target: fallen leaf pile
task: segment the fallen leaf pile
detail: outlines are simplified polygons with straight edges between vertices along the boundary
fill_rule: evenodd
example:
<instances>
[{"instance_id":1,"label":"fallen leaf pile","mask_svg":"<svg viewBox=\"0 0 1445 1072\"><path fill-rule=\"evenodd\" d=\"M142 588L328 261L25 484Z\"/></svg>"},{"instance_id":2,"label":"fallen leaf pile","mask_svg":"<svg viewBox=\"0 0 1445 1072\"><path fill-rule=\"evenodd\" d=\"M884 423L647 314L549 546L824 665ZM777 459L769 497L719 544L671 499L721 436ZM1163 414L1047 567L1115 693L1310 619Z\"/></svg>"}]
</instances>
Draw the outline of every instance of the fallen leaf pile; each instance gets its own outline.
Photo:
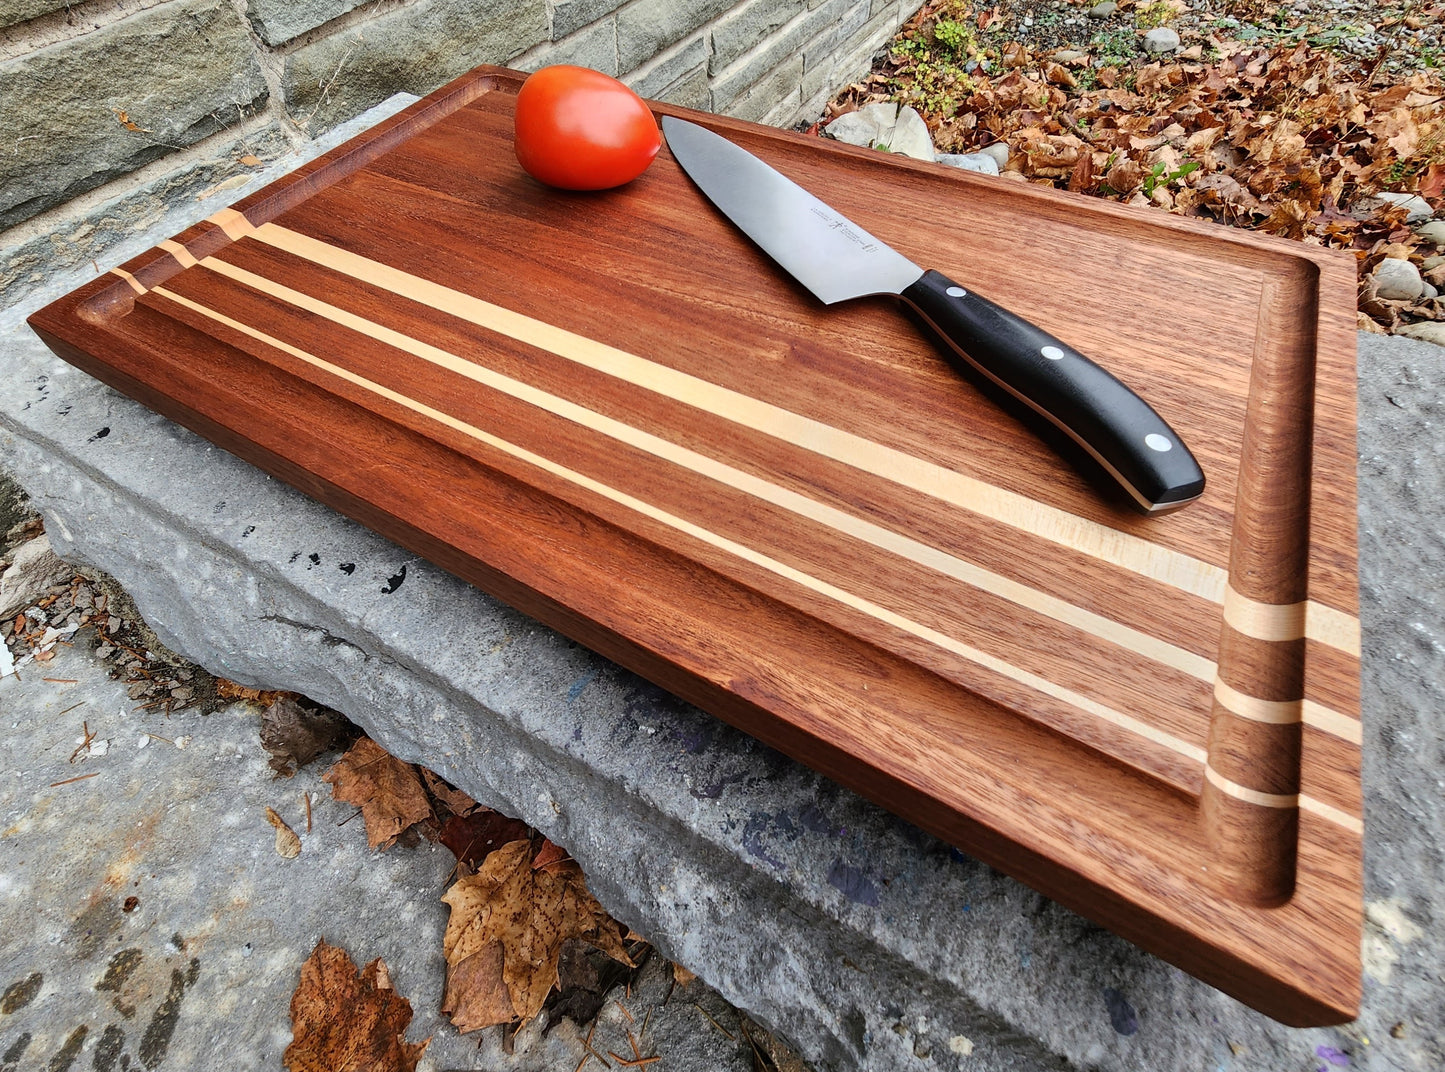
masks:
<instances>
[{"instance_id":1,"label":"fallen leaf pile","mask_svg":"<svg viewBox=\"0 0 1445 1072\"><path fill-rule=\"evenodd\" d=\"M649 947L638 939L631 950L624 944L623 931L588 891L580 866L563 851L522 822L481 805L431 771L393 757L368 737L361 737L323 776L338 800L360 808L369 847L384 851L405 837L418 835L443 844L456 856L455 881L441 896L451 913L442 944L448 965L443 1010L463 1033L494 1025L526 1022L542 1011L551 995L557 1015L595 1016L605 991L617 978L602 979L577 951L582 942L630 969L639 966ZM283 833L278 825L278 852Z\"/></svg>"},{"instance_id":2,"label":"fallen leaf pile","mask_svg":"<svg viewBox=\"0 0 1445 1072\"><path fill-rule=\"evenodd\" d=\"M416 766L397 760L369 738L362 738L331 768L323 775L323 780L331 784L334 798L361 808L369 845L373 849L388 849L407 829L434 818L434 810Z\"/></svg>"},{"instance_id":3,"label":"fallen leaf pile","mask_svg":"<svg viewBox=\"0 0 1445 1072\"><path fill-rule=\"evenodd\" d=\"M490 852L476 873L464 875L442 896L452 911L442 944L449 968L443 1009L462 1033L513 1020L529 1020L540 1012L549 993L559 985L559 959L565 940L586 940L623 964L632 965L616 924L586 888L580 867L545 840L535 852L530 841L518 840Z\"/></svg>"},{"instance_id":4,"label":"fallen leaf pile","mask_svg":"<svg viewBox=\"0 0 1445 1072\"><path fill-rule=\"evenodd\" d=\"M322 940L302 967L300 982L291 1000L293 1039L282 1056L288 1072L413 1072L430 1040L410 1045L403 1036L413 1016L410 1002L393 990L384 964L378 957L359 972L347 952Z\"/></svg>"},{"instance_id":5,"label":"fallen leaf pile","mask_svg":"<svg viewBox=\"0 0 1445 1072\"><path fill-rule=\"evenodd\" d=\"M1098 68L1087 51L1065 50L1036 54L1017 41L989 48L975 34L997 18L997 8L976 14L959 0L932 0L903 28L887 60L865 81L849 87L829 106L829 118L877 100L894 100L920 110L941 152L969 152L1002 141L1010 148L1005 176L1275 234L1355 253L1361 279L1360 310L1389 330L1406 321L1445 318L1437 303L1387 301L1374 294L1368 275L1386 256L1412 260L1428 281L1445 290L1445 264L1423 265L1434 250L1405 225L1405 210L1377 199L1380 192L1417 193L1438 207L1445 187L1445 84L1437 71L1417 72L1392 85L1375 81L1378 65L1351 63L1305 44L1269 48L1214 38L1171 61L1133 59Z\"/></svg>"}]
</instances>

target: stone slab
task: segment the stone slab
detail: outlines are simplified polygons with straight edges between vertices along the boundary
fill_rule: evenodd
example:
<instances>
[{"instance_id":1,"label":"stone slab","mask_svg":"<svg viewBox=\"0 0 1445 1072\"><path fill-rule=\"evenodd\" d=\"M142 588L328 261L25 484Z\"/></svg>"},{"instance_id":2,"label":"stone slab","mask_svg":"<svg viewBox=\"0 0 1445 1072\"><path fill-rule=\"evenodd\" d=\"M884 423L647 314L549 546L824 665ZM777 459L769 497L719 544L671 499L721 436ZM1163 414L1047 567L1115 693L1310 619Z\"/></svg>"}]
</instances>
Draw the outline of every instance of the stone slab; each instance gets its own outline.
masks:
<instances>
[{"instance_id":1,"label":"stone slab","mask_svg":"<svg viewBox=\"0 0 1445 1072\"><path fill-rule=\"evenodd\" d=\"M368 0L248 0L246 14L253 28L265 43L274 47L283 44L360 6Z\"/></svg>"},{"instance_id":2,"label":"stone slab","mask_svg":"<svg viewBox=\"0 0 1445 1072\"><path fill-rule=\"evenodd\" d=\"M0 28L6 28L51 12L63 9L70 5L65 0L0 0Z\"/></svg>"},{"instance_id":3,"label":"stone slab","mask_svg":"<svg viewBox=\"0 0 1445 1072\"><path fill-rule=\"evenodd\" d=\"M449 910L439 900L455 863L449 850L428 841L372 853L352 806L336 802L320 776L338 756L329 752L289 779L275 777L259 742L259 710L240 703L211 714L143 712L90 652L60 647L45 669L0 679L0 762L9 775L0 786L6 853L0 877L0 987L10 996L0 1022L0 1046L6 1069L279 1069L292 1032L288 1006L303 963L320 937L346 950L358 965L383 957L396 991L411 1002L410 1043L431 1038L418 1071L485 1068L493 1072L545 1072L576 1068L585 1054L578 1025L566 1019L544 1034L545 1016L517 1035L511 1055L501 1049L502 1028L461 1037L440 1012L445 968L441 944ZM593 1049L631 1054L625 1031L649 1024L638 1043L678 1072L745 1072L754 1066L733 1010L700 981L668 995L672 967L654 956L630 991L618 984L593 1032ZM302 852L292 860L278 856L267 808L273 808L299 837ZM87 749L82 729L96 734Z\"/></svg>"},{"instance_id":4,"label":"stone slab","mask_svg":"<svg viewBox=\"0 0 1445 1072\"><path fill-rule=\"evenodd\" d=\"M0 315L0 348L11 374L0 383L0 459L30 491L57 548L117 575L166 642L217 673L252 684L295 689L344 711L400 757L424 761L480 800L529 821L575 854L604 905L828 1069L913 1070L1137 1069L1296 1072L1347 1054L1354 1068L1383 1069L1436 1067L1444 1044L1440 914L1445 866L1436 836L1445 818L1440 783L1445 640L1436 579L1443 573L1441 349L1418 342L1360 337L1368 935L1364 1012L1354 1026L1296 1031L1278 1025L496 602L58 362L9 314Z\"/></svg>"},{"instance_id":5,"label":"stone slab","mask_svg":"<svg viewBox=\"0 0 1445 1072\"><path fill-rule=\"evenodd\" d=\"M175 0L110 23L100 30L0 63L0 115L6 116L6 139L13 148L0 155L0 231L244 119L264 104L269 92L246 27L229 3L218 0Z\"/></svg>"},{"instance_id":6,"label":"stone slab","mask_svg":"<svg viewBox=\"0 0 1445 1072\"><path fill-rule=\"evenodd\" d=\"M414 4L388 8L374 18L301 47L286 55L281 79L287 112L302 129L314 135L353 117L400 91L423 95L481 64L504 64L550 37L545 0L501 0L481 6L462 0L421 0Z\"/></svg>"}]
</instances>

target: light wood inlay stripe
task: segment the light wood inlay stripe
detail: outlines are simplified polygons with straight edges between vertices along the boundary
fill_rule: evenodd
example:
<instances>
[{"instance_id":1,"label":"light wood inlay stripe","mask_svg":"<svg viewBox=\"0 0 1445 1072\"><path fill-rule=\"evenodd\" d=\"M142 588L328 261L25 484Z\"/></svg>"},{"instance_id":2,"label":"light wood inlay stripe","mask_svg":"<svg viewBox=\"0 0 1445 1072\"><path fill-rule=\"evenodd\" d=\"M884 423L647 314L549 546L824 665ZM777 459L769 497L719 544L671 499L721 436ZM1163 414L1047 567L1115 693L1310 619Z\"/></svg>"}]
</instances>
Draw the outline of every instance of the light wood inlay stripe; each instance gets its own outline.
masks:
<instances>
[{"instance_id":1,"label":"light wood inlay stripe","mask_svg":"<svg viewBox=\"0 0 1445 1072\"><path fill-rule=\"evenodd\" d=\"M1356 836L1360 836L1365 832L1362 819L1333 806L1306 795L1301 795L1299 799L1300 810L1311 813L1331 823L1339 826Z\"/></svg>"},{"instance_id":2,"label":"light wood inlay stripe","mask_svg":"<svg viewBox=\"0 0 1445 1072\"><path fill-rule=\"evenodd\" d=\"M562 398L216 258L208 258L201 264L207 269L495 390L851 537L1195 677L1209 681L1217 670L1213 661L1168 642L1019 583L902 534L813 499L675 443Z\"/></svg>"},{"instance_id":3,"label":"light wood inlay stripe","mask_svg":"<svg viewBox=\"0 0 1445 1072\"><path fill-rule=\"evenodd\" d=\"M1238 716L1256 722L1278 725L1288 725L1302 721L1302 703L1298 701L1274 701L1257 698L1238 691L1217 677L1214 687L1215 698L1225 709Z\"/></svg>"},{"instance_id":4,"label":"light wood inlay stripe","mask_svg":"<svg viewBox=\"0 0 1445 1072\"><path fill-rule=\"evenodd\" d=\"M548 324L269 222L256 229L242 218L247 235L289 253L474 324L695 407L985 517L1218 604L1225 602L1228 574L1223 568L1014 493L751 397ZM1310 637L1357 656L1358 642L1350 649L1350 624L1358 634L1358 620L1332 608L1310 602L1320 632ZM1270 606L1235 595L1236 604L1247 615L1250 604L1270 615ZM235 221L212 219L229 234L243 226Z\"/></svg>"},{"instance_id":5,"label":"light wood inlay stripe","mask_svg":"<svg viewBox=\"0 0 1445 1072\"><path fill-rule=\"evenodd\" d=\"M450 415L300 349L165 288L156 288L154 293L249 336L324 371L551 474L608 499L884 623L911 634L1022 685L1059 700L1199 763L1205 762L1204 749L1034 673L1015 666L949 636L687 520L476 427Z\"/></svg>"},{"instance_id":6,"label":"light wood inlay stripe","mask_svg":"<svg viewBox=\"0 0 1445 1072\"><path fill-rule=\"evenodd\" d=\"M1362 723L1360 719L1346 716L1312 700L1306 699L1301 704L1303 721L1307 725L1331 734L1357 746L1362 745Z\"/></svg>"},{"instance_id":7,"label":"light wood inlay stripe","mask_svg":"<svg viewBox=\"0 0 1445 1072\"><path fill-rule=\"evenodd\" d=\"M111 269L111 272L127 282L137 295L143 295L147 293L146 287L142 284L130 273L118 267Z\"/></svg>"},{"instance_id":8,"label":"light wood inlay stripe","mask_svg":"<svg viewBox=\"0 0 1445 1072\"><path fill-rule=\"evenodd\" d=\"M232 208L225 208L210 216L207 221L218 227L229 237L235 241L253 233L256 229L242 213Z\"/></svg>"},{"instance_id":9,"label":"light wood inlay stripe","mask_svg":"<svg viewBox=\"0 0 1445 1072\"><path fill-rule=\"evenodd\" d=\"M182 268L190 268L199 263L186 247L182 244L173 240L166 240L159 243L159 248L166 250L181 264Z\"/></svg>"},{"instance_id":10,"label":"light wood inlay stripe","mask_svg":"<svg viewBox=\"0 0 1445 1072\"><path fill-rule=\"evenodd\" d=\"M1279 809L1297 808L1300 804L1300 794L1271 794L1252 789L1227 779L1210 765L1205 765L1205 776L1211 784L1230 797L1258 806ZM1327 807L1321 803L1320 808Z\"/></svg>"},{"instance_id":11,"label":"light wood inlay stripe","mask_svg":"<svg viewBox=\"0 0 1445 1072\"><path fill-rule=\"evenodd\" d=\"M1267 604L1250 599L1237 592L1232 585L1226 585L1223 603L1225 621L1240 633L1253 638L1267 641L1284 642L1302 639L1305 635L1306 607L1304 602L1288 604Z\"/></svg>"}]
</instances>

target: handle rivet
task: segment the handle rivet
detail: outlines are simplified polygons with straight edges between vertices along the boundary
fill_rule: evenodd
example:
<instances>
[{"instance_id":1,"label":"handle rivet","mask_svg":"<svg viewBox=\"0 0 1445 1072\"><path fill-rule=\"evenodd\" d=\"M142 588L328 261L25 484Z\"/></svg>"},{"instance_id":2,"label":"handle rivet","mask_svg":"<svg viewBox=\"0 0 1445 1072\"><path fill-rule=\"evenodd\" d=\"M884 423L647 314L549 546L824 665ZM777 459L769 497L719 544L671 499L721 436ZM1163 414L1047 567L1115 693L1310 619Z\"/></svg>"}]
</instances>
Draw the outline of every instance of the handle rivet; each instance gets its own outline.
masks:
<instances>
[{"instance_id":1,"label":"handle rivet","mask_svg":"<svg viewBox=\"0 0 1445 1072\"><path fill-rule=\"evenodd\" d=\"M1147 447L1157 452L1166 452L1172 449L1172 443L1166 436L1156 433L1151 433L1145 437L1144 441Z\"/></svg>"},{"instance_id":2,"label":"handle rivet","mask_svg":"<svg viewBox=\"0 0 1445 1072\"><path fill-rule=\"evenodd\" d=\"M1055 346L1050 345L1042 347L1040 351L1042 356L1052 361L1056 361L1061 360L1064 356L1063 350Z\"/></svg>"},{"instance_id":3,"label":"handle rivet","mask_svg":"<svg viewBox=\"0 0 1445 1072\"><path fill-rule=\"evenodd\" d=\"M955 298L962 298L967 296L967 292L963 288L956 286L951 286L944 292L949 296Z\"/></svg>"}]
</instances>

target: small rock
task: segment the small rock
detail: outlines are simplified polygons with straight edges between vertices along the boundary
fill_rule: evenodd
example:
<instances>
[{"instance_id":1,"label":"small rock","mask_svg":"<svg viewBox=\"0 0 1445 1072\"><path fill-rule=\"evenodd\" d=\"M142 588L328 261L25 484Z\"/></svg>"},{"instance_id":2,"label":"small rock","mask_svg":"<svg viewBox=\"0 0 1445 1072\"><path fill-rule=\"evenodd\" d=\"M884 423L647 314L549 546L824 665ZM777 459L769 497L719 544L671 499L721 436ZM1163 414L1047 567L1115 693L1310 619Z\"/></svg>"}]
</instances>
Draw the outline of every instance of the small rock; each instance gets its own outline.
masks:
<instances>
[{"instance_id":1,"label":"small rock","mask_svg":"<svg viewBox=\"0 0 1445 1072\"><path fill-rule=\"evenodd\" d=\"M997 176L1000 170L999 164L994 155L984 152L977 152L965 154L939 154L936 158L937 162L952 167Z\"/></svg>"},{"instance_id":2,"label":"small rock","mask_svg":"<svg viewBox=\"0 0 1445 1072\"><path fill-rule=\"evenodd\" d=\"M1416 229L1416 235L1432 243L1438 247L1445 246L1445 220L1435 220L1424 224Z\"/></svg>"},{"instance_id":3,"label":"small rock","mask_svg":"<svg viewBox=\"0 0 1445 1072\"><path fill-rule=\"evenodd\" d=\"M1397 334L1418 340L1445 346L1445 322L1430 321L1407 325L1397 330Z\"/></svg>"},{"instance_id":4,"label":"small rock","mask_svg":"<svg viewBox=\"0 0 1445 1072\"><path fill-rule=\"evenodd\" d=\"M825 133L839 141L859 146L879 148L921 159L932 161L934 157L932 141L925 122L916 110L909 107L900 108L896 103L874 103L839 117L824 128Z\"/></svg>"},{"instance_id":5,"label":"small rock","mask_svg":"<svg viewBox=\"0 0 1445 1072\"><path fill-rule=\"evenodd\" d=\"M1437 288L1427 281L1422 284L1422 297L1429 299L1439 298L1439 292Z\"/></svg>"},{"instance_id":6,"label":"small rock","mask_svg":"<svg viewBox=\"0 0 1445 1072\"><path fill-rule=\"evenodd\" d=\"M1420 297L1423 291L1424 282L1418 269L1409 261L1389 258L1380 262L1372 273L1377 295L1381 298L1392 300L1413 300Z\"/></svg>"},{"instance_id":7,"label":"small rock","mask_svg":"<svg viewBox=\"0 0 1445 1072\"><path fill-rule=\"evenodd\" d=\"M1063 49L1052 54L1051 58L1056 62L1067 65L1078 65L1088 62L1088 53L1074 49Z\"/></svg>"},{"instance_id":8,"label":"small rock","mask_svg":"<svg viewBox=\"0 0 1445 1072\"><path fill-rule=\"evenodd\" d=\"M881 141L891 152L903 154L921 160L931 161L935 159L935 152L931 135L925 122L919 113L910 107L904 107L899 110L897 122L893 129Z\"/></svg>"},{"instance_id":9,"label":"small rock","mask_svg":"<svg viewBox=\"0 0 1445 1072\"><path fill-rule=\"evenodd\" d=\"M194 690L188 686L176 686L169 690L170 696L176 700L187 701L194 697Z\"/></svg>"},{"instance_id":10,"label":"small rock","mask_svg":"<svg viewBox=\"0 0 1445 1072\"><path fill-rule=\"evenodd\" d=\"M1098 19L1106 19L1113 15L1118 9L1118 4L1113 0L1103 0L1103 2L1097 4L1091 8L1087 13L1089 18Z\"/></svg>"},{"instance_id":11,"label":"small rock","mask_svg":"<svg viewBox=\"0 0 1445 1072\"><path fill-rule=\"evenodd\" d=\"M1365 220L1383 206L1388 205L1403 207L1407 211L1406 224L1419 223L1429 219L1434 213L1432 206L1422 197L1415 194L1395 192L1384 192L1356 201L1351 209L1352 214Z\"/></svg>"},{"instance_id":12,"label":"small rock","mask_svg":"<svg viewBox=\"0 0 1445 1072\"><path fill-rule=\"evenodd\" d=\"M1406 223L1413 224L1427 220L1434 215L1434 209L1427 200L1417 194L1394 192L1384 192L1377 195L1380 199L1398 206L1403 207L1407 210Z\"/></svg>"},{"instance_id":13,"label":"small rock","mask_svg":"<svg viewBox=\"0 0 1445 1072\"><path fill-rule=\"evenodd\" d=\"M1146 52L1157 55L1173 52L1178 48L1181 42L1179 34L1170 27L1157 27L1147 32L1143 40L1143 46Z\"/></svg>"},{"instance_id":14,"label":"small rock","mask_svg":"<svg viewBox=\"0 0 1445 1072\"><path fill-rule=\"evenodd\" d=\"M998 165L1000 171L1007 165L1010 154L1009 148L1006 142L996 142L985 147L979 151L992 157Z\"/></svg>"},{"instance_id":15,"label":"small rock","mask_svg":"<svg viewBox=\"0 0 1445 1072\"><path fill-rule=\"evenodd\" d=\"M1179 58L1183 60L1198 61L1203 59L1203 45L1195 44L1179 53Z\"/></svg>"},{"instance_id":16,"label":"small rock","mask_svg":"<svg viewBox=\"0 0 1445 1072\"><path fill-rule=\"evenodd\" d=\"M16 548L11 565L0 578L0 617L11 616L39 598L53 580L65 571L65 564L54 554L47 536L43 534Z\"/></svg>"},{"instance_id":17,"label":"small rock","mask_svg":"<svg viewBox=\"0 0 1445 1072\"><path fill-rule=\"evenodd\" d=\"M878 142L882 128L891 129L897 120L898 105L890 103L870 104L856 111L844 114L831 122L823 129L827 135L844 143L864 147L870 147Z\"/></svg>"}]
</instances>

